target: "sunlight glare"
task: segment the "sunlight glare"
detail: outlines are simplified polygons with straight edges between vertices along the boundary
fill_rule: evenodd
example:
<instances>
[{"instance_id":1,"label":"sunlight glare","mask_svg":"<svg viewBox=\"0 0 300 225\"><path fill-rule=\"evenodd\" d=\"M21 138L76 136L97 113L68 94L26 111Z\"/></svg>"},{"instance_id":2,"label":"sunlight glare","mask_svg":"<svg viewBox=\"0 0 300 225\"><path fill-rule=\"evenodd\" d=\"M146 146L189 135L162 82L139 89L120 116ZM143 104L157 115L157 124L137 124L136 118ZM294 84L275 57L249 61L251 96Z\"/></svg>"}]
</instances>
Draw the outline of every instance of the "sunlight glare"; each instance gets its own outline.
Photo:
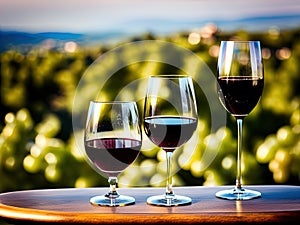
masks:
<instances>
[{"instance_id":1,"label":"sunlight glare","mask_svg":"<svg viewBox=\"0 0 300 225\"><path fill-rule=\"evenodd\" d=\"M225 59L224 62L225 66L224 64L224 74L227 76L229 76L233 57L234 46L234 42L228 42L227 45L225 54L224 59Z\"/></svg>"},{"instance_id":2,"label":"sunlight glare","mask_svg":"<svg viewBox=\"0 0 300 225\"><path fill-rule=\"evenodd\" d=\"M67 52L72 53L76 51L78 47L77 43L72 41L68 41L70 42L66 42L64 46L64 50Z\"/></svg>"},{"instance_id":3,"label":"sunlight glare","mask_svg":"<svg viewBox=\"0 0 300 225\"><path fill-rule=\"evenodd\" d=\"M201 37L199 33L195 32L191 32L188 37L188 42L192 45L196 45L200 43Z\"/></svg>"}]
</instances>

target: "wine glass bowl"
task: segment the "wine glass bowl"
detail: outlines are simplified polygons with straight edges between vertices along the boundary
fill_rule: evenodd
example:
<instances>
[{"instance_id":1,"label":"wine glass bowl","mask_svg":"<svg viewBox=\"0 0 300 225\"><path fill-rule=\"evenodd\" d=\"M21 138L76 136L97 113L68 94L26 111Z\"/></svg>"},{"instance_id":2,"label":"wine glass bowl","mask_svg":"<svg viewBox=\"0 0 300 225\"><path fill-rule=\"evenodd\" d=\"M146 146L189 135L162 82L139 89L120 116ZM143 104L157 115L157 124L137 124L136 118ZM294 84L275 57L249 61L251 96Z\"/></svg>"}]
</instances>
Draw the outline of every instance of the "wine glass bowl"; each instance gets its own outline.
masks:
<instances>
[{"instance_id":1,"label":"wine glass bowl","mask_svg":"<svg viewBox=\"0 0 300 225\"><path fill-rule=\"evenodd\" d=\"M144 129L146 134L151 141L166 152L167 164L167 168L166 191L164 195L152 196L147 199L147 203L151 205L164 206L175 206L191 204L191 200L189 197L176 195L175 194L172 189L172 155L175 150L187 142L192 136L197 126L198 118L196 101L193 84L191 77L184 75L155 75L157 76L150 76L144 106Z\"/></svg>"},{"instance_id":2,"label":"wine glass bowl","mask_svg":"<svg viewBox=\"0 0 300 225\"><path fill-rule=\"evenodd\" d=\"M134 197L121 195L116 190L118 181L117 176L130 165L133 163L138 156L140 152L142 141L141 129L136 102L101 102L91 101L89 107L86 123L84 138L85 154L89 163L93 169L100 173L104 173L108 177L108 181L110 185L110 191L106 194L92 197L90 201L93 205L108 206L123 206L136 203Z\"/></svg>"},{"instance_id":3,"label":"wine glass bowl","mask_svg":"<svg viewBox=\"0 0 300 225\"><path fill-rule=\"evenodd\" d=\"M234 116L237 122L238 136L237 163L237 171L236 184L234 189L220 191L216 193L216 197L233 200L247 200L260 197L262 193L244 188L242 186L241 162L242 144L242 127L244 118L247 117L257 104L262 95L264 84L264 74L260 43L259 41L221 41L220 50L218 58L218 66L217 89L220 101L225 109L233 116Z\"/></svg>"}]
</instances>

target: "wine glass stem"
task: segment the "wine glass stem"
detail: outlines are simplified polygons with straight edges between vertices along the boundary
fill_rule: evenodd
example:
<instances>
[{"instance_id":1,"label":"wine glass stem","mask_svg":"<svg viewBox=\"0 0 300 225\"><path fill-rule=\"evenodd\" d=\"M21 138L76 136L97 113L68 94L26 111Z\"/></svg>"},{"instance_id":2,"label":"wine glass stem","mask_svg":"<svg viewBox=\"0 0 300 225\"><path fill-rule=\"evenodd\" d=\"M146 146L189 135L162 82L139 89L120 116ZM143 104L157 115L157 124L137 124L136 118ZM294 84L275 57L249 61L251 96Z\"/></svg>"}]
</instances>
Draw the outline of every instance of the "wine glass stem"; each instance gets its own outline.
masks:
<instances>
[{"instance_id":1,"label":"wine glass stem","mask_svg":"<svg viewBox=\"0 0 300 225\"><path fill-rule=\"evenodd\" d=\"M237 153L237 167L236 184L236 189L242 189L242 179L241 166L242 142L242 136L243 122L243 118L238 118L237 121L238 140Z\"/></svg>"},{"instance_id":2,"label":"wine glass stem","mask_svg":"<svg viewBox=\"0 0 300 225\"><path fill-rule=\"evenodd\" d=\"M117 184L118 180L117 177L109 177L108 181L110 186L110 191L105 195L106 197L111 199L113 200L117 198L118 196L119 198L119 195L116 189L117 188Z\"/></svg>"},{"instance_id":3,"label":"wine glass stem","mask_svg":"<svg viewBox=\"0 0 300 225\"><path fill-rule=\"evenodd\" d=\"M174 198L174 194L172 188L172 173L171 175L172 167L172 158L173 152L171 151L166 151L167 163L167 174L166 191L166 198L172 199Z\"/></svg>"}]
</instances>

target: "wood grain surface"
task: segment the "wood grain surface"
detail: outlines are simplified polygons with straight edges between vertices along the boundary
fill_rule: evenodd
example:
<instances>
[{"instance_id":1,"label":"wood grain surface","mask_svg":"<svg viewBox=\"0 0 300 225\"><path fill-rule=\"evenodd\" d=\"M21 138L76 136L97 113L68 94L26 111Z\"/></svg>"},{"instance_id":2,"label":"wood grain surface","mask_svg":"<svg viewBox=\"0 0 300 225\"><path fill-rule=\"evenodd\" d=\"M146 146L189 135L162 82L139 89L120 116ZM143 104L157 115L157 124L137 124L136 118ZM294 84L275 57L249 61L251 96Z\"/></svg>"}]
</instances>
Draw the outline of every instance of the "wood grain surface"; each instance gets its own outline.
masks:
<instances>
[{"instance_id":1,"label":"wood grain surface","mask_svg":"<svg viewBox=\"0 0 300 225\"><path fill-rule=\"evenodd\" d=\"M219 224L252 223L256 224L269 223L281 223L294 222L298 223L300 220L300 186L278 185L267 185L263 186L248 186L246 187L262 192L262 198L244 201L235 201L219 199L215 197L215 193L220 190L233 187L229 186L209 187L200 186L186 187L174 187L175 194L185 195L191 197L193 201L191 205L183 206L167 207L151 206L146 204L146 200L150 195L164 194L164 188L120 188L118 193L135 197L136 201L134 205L119 207L110 207L94 206L89 203L89 198L96 195L100 195L106 193L109 188L85 188L81 189L77 188L55 189L29 190L10 192L0 194L0 217L10 222L39 223L91 224L162 224L176 223L177 224Z\"/></svg>"}]
</instances>

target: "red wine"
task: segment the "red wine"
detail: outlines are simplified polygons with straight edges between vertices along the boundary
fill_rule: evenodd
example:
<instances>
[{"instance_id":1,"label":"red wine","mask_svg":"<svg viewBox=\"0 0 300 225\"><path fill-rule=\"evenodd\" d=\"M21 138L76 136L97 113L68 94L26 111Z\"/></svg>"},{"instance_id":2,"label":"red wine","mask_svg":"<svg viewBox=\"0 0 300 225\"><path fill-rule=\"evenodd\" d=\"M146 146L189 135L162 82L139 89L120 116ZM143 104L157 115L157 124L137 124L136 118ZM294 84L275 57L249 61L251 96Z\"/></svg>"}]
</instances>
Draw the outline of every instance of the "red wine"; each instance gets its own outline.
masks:
<instances>
[{"instance_id":1,"label":"red wine","mask_svg":"<svg viewBox=\"0 0 300 225\"><path fill-rule=\"evenodd\" d=\"M247 76L231 76L227 77L218 77L219 88L218 92L221 101L226 109L233 115L239 117L243 117L248 115L256 105L260 98L262 94L264 83L264 79L255 77Z\"/></svg>"},{"instance_id":2,"label":"red wine","mask_svg":"<svg viewBox=\"0 0 300 225\"><path fill-rule=\"evenodd\" d=\"M132 139L120 138L105 138L101 139L90 140L85 142L85 147L87 155L94 165L104 172L108 175L116 175L122 171L130 165L137 157L140 151L141 147L141 141Z\"/></svg>"},{"instance_id":3,"label":"red wine","mask_svg":"<svg viewBox=\"0 0 300 225\"><path fill-rule=\"evenodd\" d=\"M195 118L175 116L155 116L153 117L146 117L144 120L144 126L146 135L148 136L153 143L162 148L166 151L174 151L176 147L179 147L190 139L197 126L197 119Z\"/></svg>"}]
</instances>

